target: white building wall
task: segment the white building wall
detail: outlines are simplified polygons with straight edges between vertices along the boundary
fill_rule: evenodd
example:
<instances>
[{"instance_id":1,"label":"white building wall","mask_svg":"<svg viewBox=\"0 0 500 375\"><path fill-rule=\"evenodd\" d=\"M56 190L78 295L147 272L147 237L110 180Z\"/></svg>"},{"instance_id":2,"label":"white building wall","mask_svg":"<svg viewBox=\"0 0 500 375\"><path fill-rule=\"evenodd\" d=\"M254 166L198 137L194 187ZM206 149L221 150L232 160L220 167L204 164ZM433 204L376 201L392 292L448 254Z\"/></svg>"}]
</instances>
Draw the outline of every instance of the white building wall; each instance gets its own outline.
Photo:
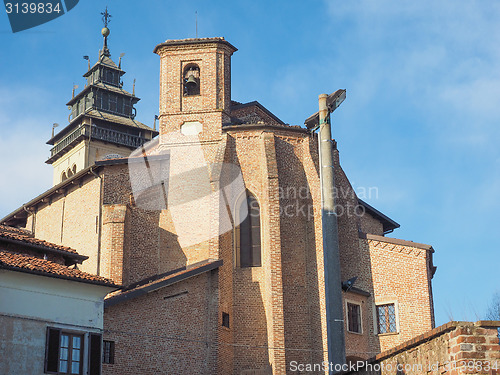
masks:
<instances>
[{"instance_id":1,"label":"white building wall","mask_svg":"<svg viewBox=\"0 0 500 375\"><path fill-rule=\"evenodd\" d=\"M88 374L89 333L102 333L103 325L103 299L106 294L111 292L114 288L42 276L7 270L0 270L0 375L44 375L47 327L59 328L65 331L74 332L84 335L83 356L83 374Z\"/></svg>"}]
</instances>

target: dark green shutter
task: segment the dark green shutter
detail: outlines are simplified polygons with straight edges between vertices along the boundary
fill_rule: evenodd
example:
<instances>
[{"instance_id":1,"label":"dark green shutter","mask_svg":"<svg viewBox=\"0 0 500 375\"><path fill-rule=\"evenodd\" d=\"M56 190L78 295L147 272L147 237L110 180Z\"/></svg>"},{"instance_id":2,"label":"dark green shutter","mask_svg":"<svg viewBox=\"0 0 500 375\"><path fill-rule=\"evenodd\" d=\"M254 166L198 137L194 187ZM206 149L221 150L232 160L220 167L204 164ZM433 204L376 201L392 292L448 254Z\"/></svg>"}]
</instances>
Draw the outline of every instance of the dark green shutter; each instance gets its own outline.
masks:
<instances>
[{"instance_id":1,"label":"dark green shutter","mask_svg":"<svg viewBox=\"0 0 500 375\"><path fill-rule=\"evenodd\" d=\"M101 354L102 334L97 334L91 333L89 338L89 375L101 375Z\"/></svg>"},{"instance_id":2,"label":"dark green shutter","mask_svg":"<svg viewBox=\"0 0 500 375\"><path fill-rule=\"evenodd\" d=\"M47 329L46 347L45 368L45 372L49 373L53 372L54 373L58 371L59 348L60 340L60 333L61 333L60 329L48 328Z\"/></svg>"}]
</instances>

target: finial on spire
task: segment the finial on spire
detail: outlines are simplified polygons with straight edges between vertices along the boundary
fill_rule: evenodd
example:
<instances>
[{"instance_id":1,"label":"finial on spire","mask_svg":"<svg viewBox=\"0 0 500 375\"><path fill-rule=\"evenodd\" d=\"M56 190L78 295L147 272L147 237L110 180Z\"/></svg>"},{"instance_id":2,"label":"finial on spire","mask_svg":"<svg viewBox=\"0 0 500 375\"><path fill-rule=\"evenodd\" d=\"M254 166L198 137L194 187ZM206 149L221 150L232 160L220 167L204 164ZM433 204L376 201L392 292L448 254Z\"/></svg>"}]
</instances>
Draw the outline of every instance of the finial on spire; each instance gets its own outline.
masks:
<instances>
[{"instance_id":1,"label":"finial on spire","mask_svg":"<svg viewBox=\"0 0 500 375\"><path fill-rule=\"evenodd\" d=\"M90 59L88 55L85 55L84 57L83 55L83 59L88 61L88 70L90 70Z\"/></svg>"},{"instance_id":2,"label":"finial on spire","mask_svg":"<svg viewBox=\"0 0 500 375\"><path fill-rule=\"evenodd\" d=\"M103 24L104 24L104 28L101 31L101 33L104 37L104 44L102 52L102 55L110 57L110 53L109 50L107 46L107 37L109 36L110 32L109 28L107 27L111 17L112 17L109 13L106 6L105 12L101 12Z\"/></svg>"},{"instance_id":3,"label":"finial on spire","mask_svg":"<svg viewBox=\"0 0 500 375\"><path fill-rule=\"evenodd\" d=\"M136 80L134 77L133 84L133 93L132 93L134 97L135 95L135 88Z\"/></svg>"},{"instance_id":4,"label":"finial on spire","mask_svg":"<svg viewBox=\"0 0 500 375\"><path fill-rule=\"evenodd\" d=\"M121 53L119 57L119 61L118 68L121 69L121 61L123 57L124 55L125 57L125 53Z\"/></svg>"},{"instance_id":5,"label":"finial on spire","mask_svg":"<svg viewBox=\"0 0 500 375\"><path fill-rule=\"evenodd\" d=\"M104 25L105 28L107 28L109 21L110 23L110 19L112 16L108 13L107 6L106 7L105 12L101 12L102 18Z\"/></svg>"}]
</instances>

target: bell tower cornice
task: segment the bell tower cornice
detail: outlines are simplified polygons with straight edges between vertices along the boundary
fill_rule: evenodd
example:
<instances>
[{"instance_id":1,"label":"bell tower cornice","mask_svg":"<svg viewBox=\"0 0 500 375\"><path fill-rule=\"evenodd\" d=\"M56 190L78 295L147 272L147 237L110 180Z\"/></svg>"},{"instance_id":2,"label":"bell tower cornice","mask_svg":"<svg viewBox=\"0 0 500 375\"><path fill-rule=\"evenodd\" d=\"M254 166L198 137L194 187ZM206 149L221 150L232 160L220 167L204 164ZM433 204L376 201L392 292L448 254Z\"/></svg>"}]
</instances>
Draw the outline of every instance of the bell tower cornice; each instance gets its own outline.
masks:
<instances>
[{"instance_id":1,"label":"bell tower cornice","mask_svg":"<svg viewBox=\"0 0 500 375\"><path fill-rule=\"evenodd\" d=\"M231 54L237 51L237 48L230 43L225 40L224 37L216 37L214 38L191 38L176 40L168 40L162 43L158 44L155 48L153 52L161 56L163 54L173 50L178 51L193 50L193 48L200 49L214 47L224 49Z\"/></svg>"}]
</instances>

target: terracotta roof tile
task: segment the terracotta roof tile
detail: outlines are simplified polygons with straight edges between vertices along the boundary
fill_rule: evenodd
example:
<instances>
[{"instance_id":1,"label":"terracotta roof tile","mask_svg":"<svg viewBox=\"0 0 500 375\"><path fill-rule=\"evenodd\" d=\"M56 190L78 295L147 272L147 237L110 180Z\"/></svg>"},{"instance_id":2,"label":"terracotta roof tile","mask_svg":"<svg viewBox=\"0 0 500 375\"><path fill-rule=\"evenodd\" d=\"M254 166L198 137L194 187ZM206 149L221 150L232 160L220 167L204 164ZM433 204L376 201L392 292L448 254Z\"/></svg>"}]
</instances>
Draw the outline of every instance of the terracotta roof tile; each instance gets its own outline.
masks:
<instances>
[{"instance_id":1,"label":"terracotta roof tile","mask_svg":"<svg viewBox=\"0 0 500 375\"><path fill-rule=\"evenodd\" d=\"M3 232L7 232L15 234L22 235L29 237L34 237L32 232L26 229L18 228L7 226L0 225L0 233Z\"/></svg>"},{"instance_id":2,"label":"terracotta roof tile","mask_svg":"<svg viewBox=\"0 0 500 375\"><path fill-rule=\"evenodd\" d=\"M3 237L5 239L17 241L21 242L27 245L33 245L45 248L49 250L56 250L68 253L68 255L80 255L74 249L44 241L33 237L32 233L25 230L7 226L0 225L0 241Z\"/></svg>"},{"instance_id":3,"label":"terracotta roof tile","mask_svg":"<svg viewBox=\"0 0 500 375\"><path fill-rule=\"evenodd\" d=\"M4 251L0 251L0 268L10 269L11 270L38 274L53 277L101 285L116 286L111 280L98 276L94 275L47 260L21 254Z\"/></svg>"}]
</instances>

